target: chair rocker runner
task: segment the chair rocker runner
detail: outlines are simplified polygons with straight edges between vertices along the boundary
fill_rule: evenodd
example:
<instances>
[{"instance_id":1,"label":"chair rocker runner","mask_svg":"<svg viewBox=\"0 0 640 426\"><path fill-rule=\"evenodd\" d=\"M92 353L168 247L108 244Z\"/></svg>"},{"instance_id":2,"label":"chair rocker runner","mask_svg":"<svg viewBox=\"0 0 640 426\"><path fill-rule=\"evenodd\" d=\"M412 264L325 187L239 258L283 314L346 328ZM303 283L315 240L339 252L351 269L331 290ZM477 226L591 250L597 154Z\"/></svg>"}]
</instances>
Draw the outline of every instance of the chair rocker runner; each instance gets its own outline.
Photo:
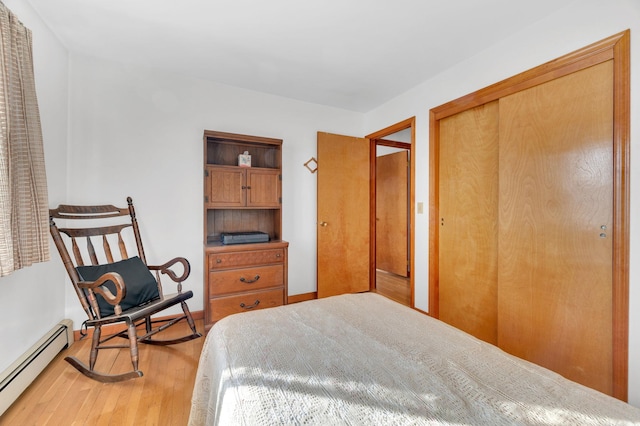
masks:
<instances>
[{"instance_id":1,"label":"chair rocker runner","mask_svg":"<svg viewBox=\"0 0 640 426\"><path fill-rule=\"evenodd\" d=\"M77 358L69 356L64 359L85 375L101 382L115 382L140 377L144 374L138 368L138 342L156 345L171 345L201 337L185 301L193 296L193 291L182 291L182 282L190 275L190 264L185 258L179 257L157 266L147 264L132 199L127 197L128 208L119 208L112 205L79 206L62 205L50 210L50 231L79 300L88 317L86 325L94 328L88 367ZM116 349L129 348L133 370L120 374L103 374L94 369L99 351L103 349ZM168 340L153 339L152 336L185 319L191 328L192 333L180 338ZM174 318L155 320L151 316L179 303L184 313ZM166 275L177 284L177 293L164 294L162 290L161 275ZM120 324L119 331L105 337L101 337L102 326ZM105 344L115 338L128 338L128 344ZM76 227L59 228L53 219L64 219L65 225L72 224ZM114 260L112 245L121 260ZM131 252L137 254L130 257L127 249L129 244ZM178 277L173 267L183 272Z\"/></svg>"}]
</instances>

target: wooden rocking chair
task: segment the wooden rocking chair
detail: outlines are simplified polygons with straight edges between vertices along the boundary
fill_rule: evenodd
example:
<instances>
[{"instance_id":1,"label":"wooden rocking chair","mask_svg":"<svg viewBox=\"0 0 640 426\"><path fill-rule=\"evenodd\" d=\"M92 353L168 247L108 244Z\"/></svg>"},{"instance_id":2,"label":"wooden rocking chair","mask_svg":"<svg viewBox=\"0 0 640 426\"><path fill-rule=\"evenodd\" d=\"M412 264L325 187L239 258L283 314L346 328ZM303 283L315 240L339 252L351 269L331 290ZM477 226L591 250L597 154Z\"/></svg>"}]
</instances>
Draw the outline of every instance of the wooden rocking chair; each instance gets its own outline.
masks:
<instances>
[{"instance_id":1,"label":"wooden rocking chair","mask_svg":"<svg viewBox=\"0 0 640 426\"><path fill-rule=\"evenodd\" d=\"M120 208L110 205L82 206L62 205L50 210L50 231L80 302L88 317L86 327L93 327L92 343L88 367L77 358L68 356L64 359L88 377L103 382L115 382L140 377L144 374L138 368L138 342L157 345L169 345L187 341L200 337L185 301L193 296L192 291L182 292L182 283L190 273L190 265L184 257L175 258L159 266L152 266L147 264L132 199L127 197L128 208ZM104 374L94 370L98 353L101 349L115 349L129 348L133 370L122 374ZM169 340L151 339L155 334L185 319L193 332L181 338ZM181 305L184 314L168 319L152 320L152 315L177 304ZM177 293L163 294L160 277L164 273L177 284ZM102 325L122 324L119 331L101 339ZM53 219L64 219L65 224L86 224L91 226L58 228ZM128 344L104 344L117 337L128 338ZM116 251L120 256L120 260L114 259L111 245L116 245ZM127 246L135 247L136 255L129 257ZM178 276L171 268L177 265L182 274ZM144 324L144 331L137 332Z\"/></svg>"}]
</instances>

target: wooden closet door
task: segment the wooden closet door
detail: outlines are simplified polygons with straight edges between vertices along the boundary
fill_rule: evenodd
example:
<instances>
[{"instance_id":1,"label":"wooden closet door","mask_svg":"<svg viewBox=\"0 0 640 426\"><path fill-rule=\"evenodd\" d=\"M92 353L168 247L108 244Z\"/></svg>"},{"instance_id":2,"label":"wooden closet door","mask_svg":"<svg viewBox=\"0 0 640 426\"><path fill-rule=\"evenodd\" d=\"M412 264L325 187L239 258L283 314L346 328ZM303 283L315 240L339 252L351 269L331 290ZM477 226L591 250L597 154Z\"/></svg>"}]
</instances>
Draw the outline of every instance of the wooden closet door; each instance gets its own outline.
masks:
<instances>
[{"instance_id":1,"label":"wooden closet door","mask_svg":"<svg viewBox=\"0 0 640 426\"><path fill-rule=\"evenodd\" d=\"M570 379L608 394L612 394L612 250L613 156L613 73L612 60L500 99L499 182L498 345L508 352L553 370Z\"/></svg>"},{"instance_id":2,"label":"wooden closet door","mask_svg":"<svg viewBox=\"0 0 640 426\"><path fill-rule=\"evenodd\" d=\"M439 197L439 318L448 323L492 344L497 344L497 271L498 163L498 102L494 101L440 120Z\"/></svg>"}]
</instances>

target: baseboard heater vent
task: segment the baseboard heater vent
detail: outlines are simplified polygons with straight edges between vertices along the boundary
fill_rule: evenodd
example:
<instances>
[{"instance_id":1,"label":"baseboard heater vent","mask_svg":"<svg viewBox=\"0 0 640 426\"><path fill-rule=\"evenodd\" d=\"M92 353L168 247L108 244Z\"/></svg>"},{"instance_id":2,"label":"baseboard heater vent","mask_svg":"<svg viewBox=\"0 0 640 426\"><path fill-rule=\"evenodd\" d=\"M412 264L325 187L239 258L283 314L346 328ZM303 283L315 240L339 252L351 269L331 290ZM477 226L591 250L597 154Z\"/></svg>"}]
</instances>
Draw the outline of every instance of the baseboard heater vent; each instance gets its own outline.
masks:
<instances>
[{"instance_id":1,"label":"baseboard heater vent","mask_svg":"<svg viewBox=\"0 0 640 426\"><path fill-rule=\"evenodd\" d=\"M73 324L71 320L65 319L58 324L53 328L8 368L0 374L0 415L2 415L6 410L11 405L55 357L58 353L72 344L74 340L73 329Z\"/></svg>"}]
</instances>

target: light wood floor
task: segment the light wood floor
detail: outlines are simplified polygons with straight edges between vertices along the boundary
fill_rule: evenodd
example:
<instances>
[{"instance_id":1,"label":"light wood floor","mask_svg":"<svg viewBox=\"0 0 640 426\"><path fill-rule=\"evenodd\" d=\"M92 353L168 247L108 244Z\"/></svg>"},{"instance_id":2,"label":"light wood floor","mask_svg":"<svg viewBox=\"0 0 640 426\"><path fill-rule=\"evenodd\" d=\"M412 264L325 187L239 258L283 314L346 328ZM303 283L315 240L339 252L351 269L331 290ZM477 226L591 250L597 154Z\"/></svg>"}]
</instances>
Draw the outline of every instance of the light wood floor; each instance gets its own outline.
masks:
<instances>
[{"instance_id":1,"label":"light wood floor","mask_svg":"<svg viewBox=\"0 0 640 426\"><path fill-rule=\"evenodd\" d=\"M139 345L140 357L140 368L144 373L143 377L119 383L103 384L85 377L64 360L65 355L75 356L87 363L91 343L89 338L74 343L70 348L63 350L43 372L0 418L0 425L66 425L163 425L178 426L187 424L190 408L190 403L199 357L204 341L204 337L169 347ZM408 279L381 271L377 271L377 292L407 306L411 304L411 293ZM130 370L131 365L128 349L101 350L96 369L113 374ZM189 330L186 323L181 323L163 332L164 337L174 337L187 334ZM203 320L195 320L198 330L203 332Z\"/></svg>"},{"instance_id":2,"label":"light wood floor","mask_svg":"<svg viewBox=\"0 0 640 426\"><path fill-rule=\"evenodd\" d=\"M91 343L89 338L74 343L70 348L63 350L43 372L0 418L0 425L92 425L168 425L175 426L186 425L189 416L191 396L200 353L204 342L204 337L187 342L165 347L139 344L140 361L139 367L144 373L143 377L119 383L103 384L85 377L63 359L68 355L73 355L87 363ZM96 368L112 373L130 371L131 365L128 349L101 350ZM186 323L182 322L164 331L157 337L164 337L185 335L190 331ZM198 331L203 332L203 320L196 320Z\"/></svg>"},{"instance_id":3,"label":"light wood floor","mask_svg":"<svg viewBox=\"0 0 640 426\"><path fill-rule=\"evenodd\" d=\"M411 307L411 291L409 278L404 277L384 271L378 270L376 272L376 292L406 306Z\"/></svg>"}]
</instances>

